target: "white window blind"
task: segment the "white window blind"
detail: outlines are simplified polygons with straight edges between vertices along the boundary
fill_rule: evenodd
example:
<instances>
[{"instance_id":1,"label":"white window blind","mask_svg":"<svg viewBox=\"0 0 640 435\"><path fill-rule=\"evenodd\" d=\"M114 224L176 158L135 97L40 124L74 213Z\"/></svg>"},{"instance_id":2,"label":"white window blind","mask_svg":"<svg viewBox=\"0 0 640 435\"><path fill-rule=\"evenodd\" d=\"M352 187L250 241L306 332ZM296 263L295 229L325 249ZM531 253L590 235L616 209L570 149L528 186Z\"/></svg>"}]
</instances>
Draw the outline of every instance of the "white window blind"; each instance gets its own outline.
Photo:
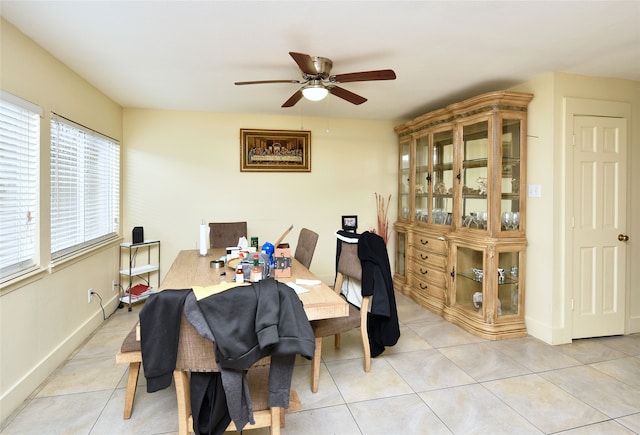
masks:
<instances>
[{"instance_id":1,"label":"white window blind","mask_svg":"<svg viewBox=\"0 0 640 435\"><path fill-rule=\"evenodd\" d=\"M37 267L38 259L38 234L40 117L42 112L39 107L3 91L0 96L0 282L8 280Z\"/></svg>"},{"instance_id":2,"label":"white window blind","mask_svg":"<svg viewBox=\"0 0 640 435\"><path fill-rule=\"evenodd\" d=\"M51 128L51 251L52 261L77 253L95 244L117 237L119 212L120 164L120 146L118 142L52 113Z\"/></svg>"}]
</instances>

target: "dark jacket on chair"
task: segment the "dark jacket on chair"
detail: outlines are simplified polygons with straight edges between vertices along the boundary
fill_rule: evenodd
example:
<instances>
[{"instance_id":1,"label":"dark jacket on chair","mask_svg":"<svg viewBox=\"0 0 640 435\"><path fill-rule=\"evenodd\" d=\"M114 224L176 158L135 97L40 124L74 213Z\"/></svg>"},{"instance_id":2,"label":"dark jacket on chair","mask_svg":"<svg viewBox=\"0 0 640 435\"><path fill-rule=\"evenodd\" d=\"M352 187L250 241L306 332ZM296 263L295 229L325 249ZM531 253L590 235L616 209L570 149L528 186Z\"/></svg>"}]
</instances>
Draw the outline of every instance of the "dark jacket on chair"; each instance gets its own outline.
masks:
<instances>
[{"instance_id":1,"label":"dark jacket on chair","mask_svg":"<svg viewBox=\"0 0 640 435\"><path fill-rule=\"evenodd\" d=\"M184 311L186 317L198 332L206 338L216 337L216 356L221 375L224 392L220 391L220 383L206 374L191 376L192 401L192 411L196 433L223 433L230 415L239 430L252 420L252 408L245 377L245 371L262 357L271 356L271 364L269 380L269 405L287 408L289 404L290 385L296 353L310 360L315 352L315 338L302 304L294 290L282 283L269 279L250 285L237 287L208 297L196 302L191 290L165 290L151 296L146 302L140 314L142 354L148 393L166 388L170 385L176 364L181 315ZM202 409L196 403L218 407L223 404L214 394L225 394L229 414L217 412L213 409ZM198 426L198 422L205 422L206 430ZM198 400L194 400L193 394L199 391ZM210 327L203 331L203 323Z\"/></svg>"},{"instance_id":2,"label":"dark jacket on chair","mask_svg":"<svg viewBox=\"0 0 640 435\"><path fill-rule=\"evenodd\" d=\"M183 290L166 290L153 294L148 298L139 315L140 321L141 349L145 376L147 380L147 392L150 393L167 388L171 383L176 365L181 316L183 311L184 302L191 289Z\"/></svg>"},{"instance_id":3,"label":"dark jacket on chair","mask_svg":"<svg viewBox=\"0 0 640 435\"><path fill-rule=\"evenodd\" d=\"M222 374L222 380L231 417L239 431L247 423L252 421L252 408L246 385L245 371L262 358L271 355L271 364L269 376L269 405L288 408L291 382L296 353L310 360L315 352L315 338L302 304L295 291L283 283L271 279L267 279L247 286L239 286L207 297L197 302L199 311L190 306L185 315L190 322L203 337L212 335L215 340L215 351L218 366Z\"/></svg>"},{"instance_id":4,"label":"dark jacket on chair","mask_svg":"<svg viewBox=\"0 0 640 435\"><path fill-rule=\"evenodd\" d=\"M400 336L400 332L393 283L387 249L382 237L374 233L366 232L359 235L358 246L358 253L362 266L362 296L373 295L371 311L368 316L368 330L371 354L372 358L379 355L384 351L385 346L392 346L396 344Z\"/></svg>"}]
</instances>

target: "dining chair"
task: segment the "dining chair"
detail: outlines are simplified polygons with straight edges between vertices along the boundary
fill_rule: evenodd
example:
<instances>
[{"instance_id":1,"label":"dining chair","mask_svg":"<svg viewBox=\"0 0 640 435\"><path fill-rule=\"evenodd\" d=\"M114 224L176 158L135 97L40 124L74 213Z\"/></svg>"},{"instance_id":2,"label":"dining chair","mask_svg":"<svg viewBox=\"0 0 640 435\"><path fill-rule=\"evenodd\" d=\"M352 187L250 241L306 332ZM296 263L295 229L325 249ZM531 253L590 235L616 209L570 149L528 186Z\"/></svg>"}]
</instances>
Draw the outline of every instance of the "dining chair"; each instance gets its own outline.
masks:
<instances>
[{"instance_id":1,"label":"dining chair","mask_svg":"<svg viewBox=\"0 0 640 435\"><path fill-rule=\"evenodd\" d=\"M294 258L302 264L309 270L315 250L319 235L317 233L306 228L302 228L300 232L294 254Z\"/></svg>"},{"instance_id":2,"label":"dining chair","mask_svg":"<svg viewBox=\"0 0 640 435\"><path fill-rule=\"evenodd\" d=\"M207 372L218 371L214 351L211 342L201 336L183 315L181 319L178 353L174 375L177 398L179 425L179 435L193 433L193 418L191 410L191 402L189 372ZM266 357L255 363L247 372L247 382L253 408L253 415L255 423L245 426L245 430L264 427L269 427L271 435L279 435L284 424L284 409L277 407L270 407L268 402L269 396L268 384L270 365L270 357ZM289 411L299 410L302 406L296 391L292 389L290 395ZM228 426L227 431L236 431L233 421Z\"/></svg>"},{"instance_id":3,"label":"dining chair","mask_svg":"<svg viewBox=\"0 0 640 435\"><path fill-rule=\"evenodd\" d=\"M318 388L320 372L320 365L323 337L334 336L334 348L340 348L341 344L340 334L359 327L364 357L363 363L365 372L370 372L371 356L367 327L368 310L371 302L371 296L364 296L360 309L349 303L349 316L311 321L311 325L315 336L315 351L312 363L312 383L311 388L313 393L317 392ZM341 294L341 290L344 279L349 277L361 281L362 277L362 268L358 254L357 243L343 243L338 260L337 273L334 288L335 293Z\"/></svg>"},{"instance_id":4,"label":"dining chair","mask_svg":"<svg viewBox=\"0 0 640 435\"><path fill-rule=\"evenodd\" d=\"M237 246L239 238L243 237L247 237L247 222L214 222L209 223L210 231L210 248L224 248L232 246Z\"/></svg>"}]
</instances>

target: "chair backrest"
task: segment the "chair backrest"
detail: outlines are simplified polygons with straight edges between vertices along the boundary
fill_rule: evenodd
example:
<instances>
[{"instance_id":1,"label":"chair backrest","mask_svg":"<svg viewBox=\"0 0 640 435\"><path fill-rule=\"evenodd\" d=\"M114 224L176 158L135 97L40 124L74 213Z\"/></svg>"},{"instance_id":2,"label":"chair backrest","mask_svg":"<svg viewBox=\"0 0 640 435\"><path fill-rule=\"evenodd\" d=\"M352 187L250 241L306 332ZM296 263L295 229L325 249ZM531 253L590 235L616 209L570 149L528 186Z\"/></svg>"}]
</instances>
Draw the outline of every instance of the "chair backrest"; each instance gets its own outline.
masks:
<instances>
[{"instance_id":1,"label":"chair backrest","mask_svg":"<svg viewBox=\"0 0 640 435\"><path fill-rule=\"evenodd\" d=\"M357 243L345 243L343 242L341 246L340 255L339 257L337 271L342 274L360 280L362 279L362 267L360 259L358 256L358 247Z\"/></svg>"},{"instance_id":2,"label":"chair backrest","mask_svg":"<svg viewBox=\"0 0 640 435\"><path fill-rule=\"evenodd\" d=\"M294 258L304 265L309 270L315 250L318 238L318 234L306 228L302 228L300 232L294 255Z\"/></svg>"},{"instance_id":3,"label":"chair backrest","mask_svg":"<svg viewBox=\"0 0 640 435\"><path fill-rule=\"evenodd\" d=\"M184 373L178 376L174 375L177 396L179 427L189 433L193 432L193 420L190 401L190 391L185 372L209 372L220 371L216 363L212 343L200 335L186 318L182 314L179 337L176 370ZM269 396L268 383L271 357L265 357L256 362L247 372L247 383L249 388L253 409L255 424L250 428L270 427L272 434L279 434L282 409L275 407L270 407L268 402ZM236 430L233 421L226 430Z\"/></svg>"},{"instance_id":4,"label":"chair backrest","mask_svg":"<svg viewBox=\"0 0 640 435\"><path fill-rule=\"evenodd\" d=\"M210 248L223 248L231 246L237 246L239 238L243 237L247 237L247 222L214 222L209 223L210 231Z\"/></svg>"},{"instance_id":5,"label":"chair backrest","mask_svg":"<svg viewBox=\"0 0 640 435\"><path fill-rule=\"evenodd\" d=\"M343 280L344 280L345 276L354 278L360 281L362 280L362 269L361 262L358 256L358 247L357 243L348 243L342 242L338 262L336 280L334 286L334 291L339 294L341 293Z\"/></svg>"}]
</instances>

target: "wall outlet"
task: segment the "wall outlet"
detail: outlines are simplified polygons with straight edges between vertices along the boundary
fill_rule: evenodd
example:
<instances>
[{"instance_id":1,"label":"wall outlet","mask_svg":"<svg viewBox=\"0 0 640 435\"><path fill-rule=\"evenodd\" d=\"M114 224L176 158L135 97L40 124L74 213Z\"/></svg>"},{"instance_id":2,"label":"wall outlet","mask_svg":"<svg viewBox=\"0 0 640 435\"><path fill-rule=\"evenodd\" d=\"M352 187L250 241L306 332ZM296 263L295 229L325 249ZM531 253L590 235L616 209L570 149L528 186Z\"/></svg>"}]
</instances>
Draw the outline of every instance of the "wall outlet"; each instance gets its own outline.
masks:
<instances>
[{"instance_id":1,"label":"wall outlet","mask_svg":"<svg viewBox=\"0 0 640 435\"><path fill-rule=\"evenodd\" d=\"M112 292L115 292L117 288L118 284L119 283L115 280L112 280Z\"/></svg>"},{"instance_id":2,"label":"wall outlet","mask_svg":"<svg viewBox=\"0 0 640 435\"><path fill-rule=\"evenodd\" d=\"M87 295L88 299L88 303L91 303L93 295L93 290L91 287L89 290L88 288Z\"/></svg>"}]
</instances>

